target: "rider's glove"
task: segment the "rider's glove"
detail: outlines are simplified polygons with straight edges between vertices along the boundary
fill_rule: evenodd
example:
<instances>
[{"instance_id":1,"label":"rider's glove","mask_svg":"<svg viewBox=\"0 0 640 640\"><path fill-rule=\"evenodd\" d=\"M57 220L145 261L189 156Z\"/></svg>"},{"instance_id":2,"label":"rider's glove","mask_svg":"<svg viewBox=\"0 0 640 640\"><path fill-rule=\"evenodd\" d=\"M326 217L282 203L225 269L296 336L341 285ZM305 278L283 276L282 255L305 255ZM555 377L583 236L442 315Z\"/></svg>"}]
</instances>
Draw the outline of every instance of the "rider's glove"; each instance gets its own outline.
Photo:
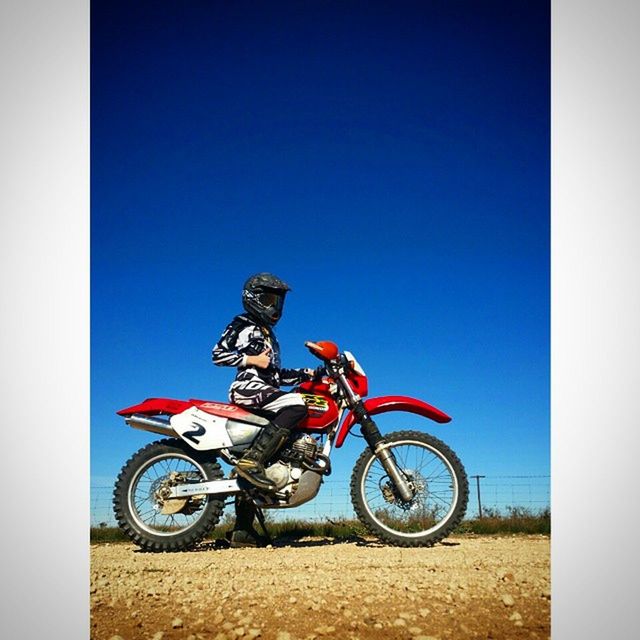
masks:
<instances>
[{"instance_id":1,"label":"rider's glove","mask_svg":"<svg viewBox=\"0 0 640 640\"><path fill-rule=\"evenodd\" d=\"M320 381L323 377L327 375L324 365L320 365L314 369L309 368L305 368L304 371L310 381Z\"/></svg>"},{"instance_id":2,"label":"rider's glove","mask_svg":"<svg viewBox=\"0 0 640 640\"><path fill-rule=\"evenodd\" d=\"M320 381L323 377L327 375L327 373L324 365L319 365L319 366L314 369L316 370L313 370L312 380L316 381Z\"/></svg>"}]
</instances>

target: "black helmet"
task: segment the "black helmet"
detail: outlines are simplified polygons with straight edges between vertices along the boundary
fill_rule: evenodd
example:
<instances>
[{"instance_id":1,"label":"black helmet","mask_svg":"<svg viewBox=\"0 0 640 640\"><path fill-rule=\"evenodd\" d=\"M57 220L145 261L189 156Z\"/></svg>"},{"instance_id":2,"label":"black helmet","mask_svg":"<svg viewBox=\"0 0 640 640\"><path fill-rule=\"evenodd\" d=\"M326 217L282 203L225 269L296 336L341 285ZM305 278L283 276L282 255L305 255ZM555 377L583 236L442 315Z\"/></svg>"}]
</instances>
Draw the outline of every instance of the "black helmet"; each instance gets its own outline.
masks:
<instances>
[{"instance_id":1,"label":"black helmet","mask_svg":"<svg viewBox=\"0 0 640 640\"><path fill-rule=\"evenodd\" d=\"M270 273L260 273L252 276L245 282L242 295L243 306L247 312L257 320L269 325L275 325L281 316L285 297L290 288L286 283Z\"/></svg>"}]
</instances>

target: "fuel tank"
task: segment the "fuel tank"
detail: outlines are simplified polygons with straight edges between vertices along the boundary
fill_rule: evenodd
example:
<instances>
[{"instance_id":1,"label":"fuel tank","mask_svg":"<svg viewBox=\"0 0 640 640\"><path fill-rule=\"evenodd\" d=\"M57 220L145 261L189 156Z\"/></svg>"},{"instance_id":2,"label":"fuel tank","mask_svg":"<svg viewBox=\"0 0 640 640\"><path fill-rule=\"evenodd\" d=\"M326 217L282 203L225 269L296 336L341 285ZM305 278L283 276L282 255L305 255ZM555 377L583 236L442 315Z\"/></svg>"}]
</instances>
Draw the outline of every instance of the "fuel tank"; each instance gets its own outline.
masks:
<instances>
[{"instance_id":1,"label":"fuel tank","mask_svg":"<svg viewBox=\"0 0 640 640\"><path fill-rule=\"evenodd\" d=\"M337 404L332 398L322 395L299 390L307 406L308 411L308 415L297 427L298 430L317 432L325 432L337 422L339 416L339 412Z\"/></svg>"}]
</instances>

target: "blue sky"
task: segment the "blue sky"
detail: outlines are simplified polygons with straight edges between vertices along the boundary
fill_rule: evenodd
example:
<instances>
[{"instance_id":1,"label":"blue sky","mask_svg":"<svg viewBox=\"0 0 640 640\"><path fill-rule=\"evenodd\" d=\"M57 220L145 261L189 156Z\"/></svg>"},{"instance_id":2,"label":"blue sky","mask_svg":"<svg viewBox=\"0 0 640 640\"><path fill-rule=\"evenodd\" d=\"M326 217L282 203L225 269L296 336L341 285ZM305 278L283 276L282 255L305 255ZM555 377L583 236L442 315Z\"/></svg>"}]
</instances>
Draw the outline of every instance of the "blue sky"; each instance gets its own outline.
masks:
<instances>
[{"instance_id":1,"label":"blue sky","mask_svg":"<svg viewBox=\"0 0 640 640\"><path fill-rule=\"evenodd\" d=\"M370 377L370 395L405 394L430 402L454 417L448 426L404 414L381 416L382 431L419 427L443 439L457 451L470 474L548 474L549 464L549 10L546 2L425 2L419 3L245 2L93 2L91 42L91 484L109 483L129 456L153 437L127 428L114 411L150 396L195 397L224 400L235 370L213 367L209 353L228 321L239 311L242 282L255 271L273 271L293 287L277 330L285 366L315 366L303 343L307 339L332 339L355 353ZM354 439L334 454L335 479L346 478L364 442Z\"/></svg>"}]
</instances>

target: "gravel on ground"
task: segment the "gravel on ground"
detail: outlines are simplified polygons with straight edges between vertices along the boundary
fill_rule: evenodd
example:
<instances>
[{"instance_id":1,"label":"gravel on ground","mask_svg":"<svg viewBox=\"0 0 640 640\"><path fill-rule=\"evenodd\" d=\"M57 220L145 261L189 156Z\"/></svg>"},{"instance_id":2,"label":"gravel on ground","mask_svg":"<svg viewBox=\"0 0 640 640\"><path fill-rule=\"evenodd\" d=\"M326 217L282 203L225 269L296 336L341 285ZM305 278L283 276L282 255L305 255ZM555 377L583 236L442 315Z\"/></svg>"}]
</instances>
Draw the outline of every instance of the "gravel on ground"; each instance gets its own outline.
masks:
<instances>
[{"instance_id":1,"label":"gravel on ground","mask_svg":"<svg viewBox=\"0 0 640 640\"><path fill-rule=\"evenodd\" d=\"M224 549L210 543L190 552L167 554L143 553L131 544L99 544L91 547L91 640L318 640L450 640L511 640L548 638L550 633L550 542L548 536L467 536L452 537L431 548L408 549L382 545L374 540L349 543L313 538L290 542L276 542L266 549Z\"/></svg>"}]
</instances>

